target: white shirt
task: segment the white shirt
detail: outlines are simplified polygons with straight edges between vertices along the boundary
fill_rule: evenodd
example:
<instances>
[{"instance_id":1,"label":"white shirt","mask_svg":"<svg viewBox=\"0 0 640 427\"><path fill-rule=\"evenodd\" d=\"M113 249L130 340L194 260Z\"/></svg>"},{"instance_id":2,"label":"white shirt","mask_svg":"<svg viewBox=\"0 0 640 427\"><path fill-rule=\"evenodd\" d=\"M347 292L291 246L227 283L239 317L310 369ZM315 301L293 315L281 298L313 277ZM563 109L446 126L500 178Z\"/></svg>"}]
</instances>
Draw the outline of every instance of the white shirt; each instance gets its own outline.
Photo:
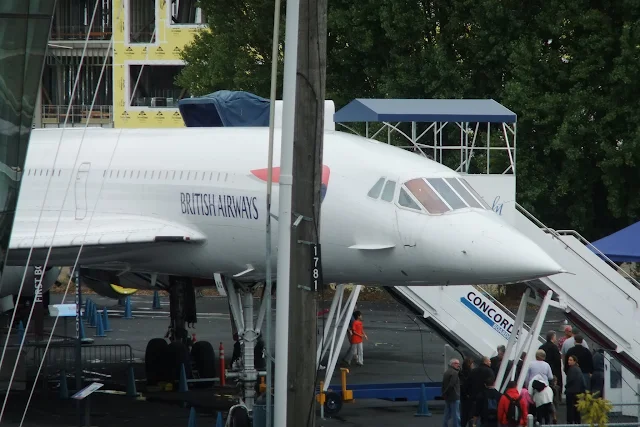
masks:
<instances>
[{"instance_id":1,"label":"white shirt","mask_svg":"<svg viewBox=\"0 0 640 427\"><path fill-rule=\"evenodd\" d=\"M564 342L561 349L561 353L565 356L568 351L568 350L575 346L575 337L573 336L564 341ZM589 349L589 347L587 343L583 338L582 346L588 349Z\"/></svg>"},{"instance_id":2,"label":"white shirt","mask_svg":"<svg viewBox=\"0 0 640 427\"><path fill-rule=\"evenodd\" d=\"M525 381L524 386L528 388L532 379L537 375L541 375L548 379L547 384L553 379L553 374L549 364L543 360L536 360L531 362L528 371Z\"/></svg>"},{"instance_id":3,"label":"white shirt","mask_svg":"<svg viewBox=\"0 0 640 427\"><path fill-rule=\"evenodd\" d=\"M544 375L537 374L532 378L530 383L528 389L530 395L533 399L536 407L539 407L545 404L553 402L553 391ZM539 381L543 383L547 386L540 393L532 387L533 380Z\"/></svg>"}]
</instances>

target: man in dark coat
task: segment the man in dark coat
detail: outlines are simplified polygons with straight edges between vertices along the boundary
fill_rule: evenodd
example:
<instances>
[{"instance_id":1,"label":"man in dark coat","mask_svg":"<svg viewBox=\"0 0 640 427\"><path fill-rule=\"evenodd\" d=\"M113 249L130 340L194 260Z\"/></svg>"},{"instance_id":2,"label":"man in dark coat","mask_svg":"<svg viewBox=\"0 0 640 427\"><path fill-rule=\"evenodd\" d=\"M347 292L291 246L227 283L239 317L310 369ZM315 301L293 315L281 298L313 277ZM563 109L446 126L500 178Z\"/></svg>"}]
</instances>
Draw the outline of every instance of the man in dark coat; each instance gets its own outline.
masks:
<instances>
[{"instance_id":1,"label":"man in dark coat","mask_svg":"<svg viewBox=\"0 0 640 427\"><path fill-rule=\"evenodd\" d=\"M491 367L491 360L487 357L483 357L478 366L471 370L468 379L470 386L472 402L473 400L475 402L484 391L486 387L485 384L492 378L496 378Z\"/></svg>"},{"instance_id":2,"label":"man in dark coat","mask_svg":"<svg viewBox=\"0 0 640 427\"><path fill-rule=\"evenodd\" d=\"M545 360L550 366L553 374L557 379L558 385L562 391L562 357L557 345L557 337L556 332L552 330L547 333L546 338L546 342L538 348L545 351Z\"/></svg>"},{"instance_id":3,"label":"man in dark coat","mask_svg":"<svg viewBox=\"0 0 640 427\"><path fill-rule=\"evenodd\" d=\"M587 389L590 390L591 377L594 371L593 362L593 356L587 348L583 346L583 337L578 334L575 337L575 346L574 346L568 350L565 359L565 366L568 366L568 358L571 356L576 356L578 364L582 372L585 384Z\"/></svg>"},{"instance_id":4,"label":"man in dark coat","mask_svg":"<svg viewBox=\"0 0 640 427\"><path fill-rule=\"evenodd\" d=\"M451 359L449 363L449 367L443 376L442 387L442 398L445 402L445 409L444 413L443 426L447 427L450 419L452 420L452 427L460 427L460 380L459 375L460 367L460 363L458 359Z\"/></svg>"}]
</instances>

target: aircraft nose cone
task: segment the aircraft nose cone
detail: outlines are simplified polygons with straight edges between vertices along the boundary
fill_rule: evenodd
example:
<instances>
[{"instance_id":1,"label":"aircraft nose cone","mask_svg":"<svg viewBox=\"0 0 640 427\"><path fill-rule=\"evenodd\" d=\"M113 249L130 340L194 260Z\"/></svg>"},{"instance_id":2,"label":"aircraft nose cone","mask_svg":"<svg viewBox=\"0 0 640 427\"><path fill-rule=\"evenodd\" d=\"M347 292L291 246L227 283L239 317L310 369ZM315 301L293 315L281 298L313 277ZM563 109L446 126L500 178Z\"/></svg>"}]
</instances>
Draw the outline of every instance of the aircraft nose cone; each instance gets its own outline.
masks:
<instances>
[{"instance_id":1,"label":"aircraft nose cone","mask_svg":"<svg viewBox=\"0 0 640 427\"><path fill-rule=\"evenodd\" d=\"M493 283L508 283L535 279L563 272L563 268L541 248L531 240L504 221L496 217L491 217L495 213L490 212L481 214L482 218L477 222L476 234L477 238L471 245L470 256L473 270L493 281Z\"/></svg>"}]
</instances>

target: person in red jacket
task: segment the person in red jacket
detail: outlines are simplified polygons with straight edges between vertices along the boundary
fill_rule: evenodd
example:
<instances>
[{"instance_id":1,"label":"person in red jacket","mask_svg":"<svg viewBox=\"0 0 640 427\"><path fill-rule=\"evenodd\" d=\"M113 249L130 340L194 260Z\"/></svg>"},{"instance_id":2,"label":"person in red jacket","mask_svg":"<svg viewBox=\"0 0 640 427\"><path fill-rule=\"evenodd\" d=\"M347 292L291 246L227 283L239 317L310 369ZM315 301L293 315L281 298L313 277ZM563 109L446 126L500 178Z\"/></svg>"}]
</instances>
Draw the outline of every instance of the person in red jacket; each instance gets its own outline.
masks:
<instances>
[{"instance_id":1,"label":"person in red jacket","mask_svg":"<svg viewBox=\"0 0 640 427\"><path fill-rule=\"evenodd\" d=\"M527 426L528 405L524 398L521 398L520 394L516 386L516 381L510 381L507 385L505 392L501 398L498 405L498 421L501 426L509 426L513 427L518 426ZM519 406L519 416L517 420L510 419L512 414L509 413L509 408L512 401L516 401Z\"/></svg>"}]
</instances>

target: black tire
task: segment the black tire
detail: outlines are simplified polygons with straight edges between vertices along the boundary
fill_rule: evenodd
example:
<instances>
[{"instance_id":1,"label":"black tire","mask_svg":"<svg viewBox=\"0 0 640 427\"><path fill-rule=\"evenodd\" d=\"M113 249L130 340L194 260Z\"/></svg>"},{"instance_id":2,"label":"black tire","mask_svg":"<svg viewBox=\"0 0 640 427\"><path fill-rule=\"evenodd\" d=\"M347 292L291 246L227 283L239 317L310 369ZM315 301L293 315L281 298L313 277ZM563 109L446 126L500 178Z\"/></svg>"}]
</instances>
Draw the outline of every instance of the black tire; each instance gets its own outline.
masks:
<instances>
[{"instance_id":1,"label":"black tire","mask_svg":"<svg viewBox=\"0 0 640 427\"><path fill-rule=\"evenodd\" d=\"M325 414L332 416L337 414L341 410L343 403L341 396L336 393L330 392L325 394L325 401L324 406L325 410Z\"/></svg>"},{"instance_id":2,"label":"black tire","mask_svg":"<svg viewBox=\"0 0 640 427\"><path fill-rule=\"evenodd\" d=\"M250 418L246 409L240 406L233 409L233 411L229 414L230 420L230 427L250 427L251 423Z\"/></svg>"},{"instance_id":3,"label":"black tire","mask_svg":"<svg viewBox=\"0 0 640 427\"><path fill-rule=\"evenodd\" d=\"M165 370L168 343L162 338L154 338L148 342L145 352L145 369L147 384L151 386L157 385L159 381L163 381L167 375L164 375L166 368Z\"/></svg>"},{"instance_id":4,"label":"black tire","mask_svg":"<svg viewBox=\"0 0 640 427\"><path fill-rule=\"evenodd\" d=\"M191 353L191 359L197 370L200 378L215 378L217 370L215 351L211 343L204 341L198 341L192 346ZM211 386L210 384L204 383L196 383L193 385L200 384L203 388Z\"/></svg>"},{"instance_id":5,"label":"black tire","mask_svg":"<svg viewBox=\"0 0 640 427\"><path fill-rule=\"evenodd\" d=\"M169 382L180 382L181 366L184 365L187 380L192 378L192 373L189 350L182 342L173 342L169 344L166 352L167 356L165 368Z\"/></svg>"}]
</instances>

